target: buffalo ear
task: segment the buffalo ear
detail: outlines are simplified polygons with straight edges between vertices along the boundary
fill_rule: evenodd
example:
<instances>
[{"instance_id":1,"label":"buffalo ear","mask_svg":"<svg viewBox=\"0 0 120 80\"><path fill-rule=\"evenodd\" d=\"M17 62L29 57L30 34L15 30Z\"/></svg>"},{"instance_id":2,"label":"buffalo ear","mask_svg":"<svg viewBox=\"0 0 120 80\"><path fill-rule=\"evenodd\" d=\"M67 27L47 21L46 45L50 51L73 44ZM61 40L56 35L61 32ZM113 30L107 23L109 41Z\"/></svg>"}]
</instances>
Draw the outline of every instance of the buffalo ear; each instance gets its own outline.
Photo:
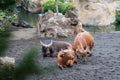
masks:
<instances>
[{"instance_id":1,"label":"buffalo ear","mask_svg":"<svg viewBox=\"0 0 120 80\"><path fill-rule=\"evenodd\" d=\"M61 49L62 52L65 52L63 51L65 50Z\"/></svg>"},{"instance_id":2,"label":"buffalo ear","mask_svg":"<svg viewBox=\"0 0 120 80\"><path fill-rule=\"evenodd\" d=\"M65 54L68 52L65 52L62 48L61 51Z\"/></svg>"},{"instance_id":3,"label":"buffalo ear","mask_svg":"<svg viewBox=\"0 0 120 80\"><path fill-rule=\"evenodd\" d=\"M67 52L64 52L64 54L67 54Z\"/></svg>"}]
</instances>

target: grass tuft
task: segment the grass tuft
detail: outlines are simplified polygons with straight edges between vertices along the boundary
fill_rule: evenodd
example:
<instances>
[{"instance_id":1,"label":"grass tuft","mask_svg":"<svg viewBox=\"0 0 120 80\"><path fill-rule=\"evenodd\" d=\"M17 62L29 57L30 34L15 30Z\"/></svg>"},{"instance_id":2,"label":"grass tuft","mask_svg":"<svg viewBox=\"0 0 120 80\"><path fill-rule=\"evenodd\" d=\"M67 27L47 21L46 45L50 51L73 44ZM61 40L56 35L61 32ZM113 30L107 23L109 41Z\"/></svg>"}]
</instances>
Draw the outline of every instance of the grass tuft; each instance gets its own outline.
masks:
<instances>
[{"instance_id":1,"label":"grass tuft","mask_svg":"<svg viewBox=\"0 0 120 80\"><path fill-rule=\"evenodd\" d=\"M39 73L39 68L37 64L37 59L36 59L39 52L38 49L34 48L31 49L31 50L27 52L27 55L26 53L22 60L18 65L17 67L16 65L15 72L15 76L16 80L25 80L28 75L35 74Z\"/></svg>"}]
</instances>

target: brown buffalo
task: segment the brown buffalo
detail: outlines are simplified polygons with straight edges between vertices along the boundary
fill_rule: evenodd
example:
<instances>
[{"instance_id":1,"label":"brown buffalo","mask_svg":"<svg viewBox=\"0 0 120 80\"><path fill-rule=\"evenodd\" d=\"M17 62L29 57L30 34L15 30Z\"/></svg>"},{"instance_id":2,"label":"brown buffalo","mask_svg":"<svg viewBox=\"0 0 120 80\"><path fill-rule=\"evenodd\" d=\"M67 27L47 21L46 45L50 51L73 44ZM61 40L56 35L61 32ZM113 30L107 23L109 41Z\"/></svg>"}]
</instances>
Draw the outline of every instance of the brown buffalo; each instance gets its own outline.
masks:
<instances>
[{"instance_id":1,"label":"brown buffalo","mask_svg":"<svg viewBox=\"0 0 120 80\"><path fill-rule=\"evenodd\" d=\"M59 51L56 59L57 61L57 65L62 69L64 67L72 66L74 62L75 63L76 62L77 64L77 59L78 61L77 56L73 49L71 48L72 49L67 49Z\"/></svg>"},{"instance_id":2,"label":"brown buffalo","mask_svg":"<svg viewBox=\"0 0 120 80\"><path fill-rule=\"evenodd\" d=\"M93 37L89 32L85 31L83 32L81 32L77 34L74 40L73 44L73 48L77 55L77 53L80 53L80 56L83 61L86 61L86 58L87 54L91 55L91 52L93 48L94 44L94 38Z\"/></svg>"},{"instance_id":3,"label":"brown buffalo","mask_svg":"<svg viewBox=\"0 0 120 80\"><path fill-rule=\"evenodd\" d=\"M64 49L72 48L72 45L70 43L63 41L59 41L49 40L45 40L44 43L41 41L40 42L42 46L42 49L43 57L50 57L48 56L53 57L55 57L57 55L57 51L58 53L61 49L65 50Z\"/></svg>"}]
</instances>

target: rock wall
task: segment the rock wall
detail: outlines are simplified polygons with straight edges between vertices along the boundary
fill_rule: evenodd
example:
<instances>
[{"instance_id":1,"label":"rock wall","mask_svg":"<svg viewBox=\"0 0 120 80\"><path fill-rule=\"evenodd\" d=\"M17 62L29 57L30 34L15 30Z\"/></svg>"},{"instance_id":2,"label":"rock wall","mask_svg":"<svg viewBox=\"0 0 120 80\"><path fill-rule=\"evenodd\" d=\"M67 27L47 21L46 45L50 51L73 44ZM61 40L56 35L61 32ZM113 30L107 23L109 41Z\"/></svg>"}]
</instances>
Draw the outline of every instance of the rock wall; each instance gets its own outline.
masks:
<instances>
[{"instance_id":1,"label":"rock wall","mask_svg":"<svg viewBox=\"0 0 120 80\"><path fill-rule=\"evenodd\" d=\"M115 20L115 13L116 15L115 9L115 5L114 0L73 0L73 4L74 10L77 14L79 18L79 20L83 23L81 24L94 25L98 25L100 26L105 25L109 25L109 24L114 22Z\"/></svg>"}]
</instances>

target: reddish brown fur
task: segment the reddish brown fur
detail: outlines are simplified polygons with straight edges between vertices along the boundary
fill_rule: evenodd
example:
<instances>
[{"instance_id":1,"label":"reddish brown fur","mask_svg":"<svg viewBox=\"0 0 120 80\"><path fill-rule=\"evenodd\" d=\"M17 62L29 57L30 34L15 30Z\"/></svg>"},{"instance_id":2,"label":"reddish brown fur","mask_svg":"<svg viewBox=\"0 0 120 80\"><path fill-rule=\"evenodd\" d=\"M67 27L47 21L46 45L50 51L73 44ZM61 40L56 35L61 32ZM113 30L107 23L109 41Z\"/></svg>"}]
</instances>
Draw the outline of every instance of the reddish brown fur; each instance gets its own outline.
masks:
<instances>
[{"instance_id":1,"label":"reddish brown fur","mask_svg":"<svg viewBox=\"0 0 120 80\"><path fill-rule=\"evenodd\" d=\"M81 57L83 61L86 61L86 58L87 54L91 54L92 48L93 50L94 42L94 38L93 37L89 32L85 31L83 32L81 32L77 34L74 40L73 44L73 48L76 53L79 52L80 53L80 57ZM90 49L86 51L87 48L88 48Z\"/></svg>"},{"instance_id":2,"label":"reddish brown fur","mask_svg":"<svg viewBox=\"0 0 120 80\"><path fill-rule=\"evenodd\" d=\"M77 55L75 53L73 49L68 49L64 50L60 50L62 51L58 52L58 55L56 59L57 61L57 65L62 68L63 67L72 66L74 62L77 62L78 58L77 60ZM73 59L72 60L72 58L73 58Z\"/></svg>"}]
</instances>

